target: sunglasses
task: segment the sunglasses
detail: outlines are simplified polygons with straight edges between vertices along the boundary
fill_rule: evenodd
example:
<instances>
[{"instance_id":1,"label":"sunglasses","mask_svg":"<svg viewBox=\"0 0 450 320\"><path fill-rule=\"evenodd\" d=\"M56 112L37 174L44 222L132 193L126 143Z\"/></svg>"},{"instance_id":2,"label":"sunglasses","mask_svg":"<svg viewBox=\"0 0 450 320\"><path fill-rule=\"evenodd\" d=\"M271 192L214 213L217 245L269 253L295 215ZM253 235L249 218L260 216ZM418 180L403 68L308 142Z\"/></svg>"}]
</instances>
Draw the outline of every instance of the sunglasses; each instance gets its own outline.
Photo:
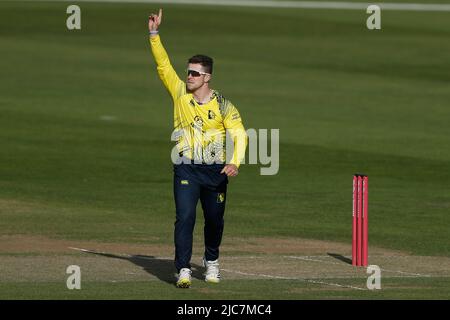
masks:
<instances>
[{"instance_id":1,"label":"sunglasses","mask_svg":"<svg viewBox=\"0 0 450 320\"><path fill-rule=\"evenodd\" d=\"M202 75L208 75L209 73L202 72L194 70L187 69L186 72L188 76L191 75L193 77L198 77Z\"/></svg>"}]
</instances>

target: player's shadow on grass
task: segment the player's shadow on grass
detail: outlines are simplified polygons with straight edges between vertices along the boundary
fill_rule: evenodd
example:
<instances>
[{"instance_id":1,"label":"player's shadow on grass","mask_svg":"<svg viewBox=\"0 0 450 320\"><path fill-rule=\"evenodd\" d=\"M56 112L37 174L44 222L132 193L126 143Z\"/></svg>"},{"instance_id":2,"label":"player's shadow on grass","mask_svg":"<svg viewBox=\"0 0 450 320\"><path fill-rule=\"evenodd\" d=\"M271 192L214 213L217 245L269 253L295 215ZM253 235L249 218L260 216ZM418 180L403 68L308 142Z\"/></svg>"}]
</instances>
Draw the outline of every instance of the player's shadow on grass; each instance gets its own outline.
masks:
<instances>
[{"instance_id":1,"label":"player's shadow on grass","mask_svg":"<svg viewBox=\"0 0 450 320\"><path fill-rule=\"evenodd\" d=\"M84 251L91 254L99 255L105 257L126 260L140 267L148 273L154 276L160 280L171 284L175 284L176 278L176 271L173 260L160 258L153 256L139 255L135 255L125 256L101 252L89 251ZM192 272L192 277L198 279L203 280L202 268L200 265L192 264L191 262Z\"/></svg>"},{"instance_id":2,"label":"player's shadow on grass","mask_svg":"<svg viewBox=\"0 0 450 320\"><path fill-rule=\"evenodd\" d=\"M352 264L352 259L346 257L340 254L332 253L326 253L330 256L334 258L344 262L348 264Z\"/></svg>"}]
</instances>

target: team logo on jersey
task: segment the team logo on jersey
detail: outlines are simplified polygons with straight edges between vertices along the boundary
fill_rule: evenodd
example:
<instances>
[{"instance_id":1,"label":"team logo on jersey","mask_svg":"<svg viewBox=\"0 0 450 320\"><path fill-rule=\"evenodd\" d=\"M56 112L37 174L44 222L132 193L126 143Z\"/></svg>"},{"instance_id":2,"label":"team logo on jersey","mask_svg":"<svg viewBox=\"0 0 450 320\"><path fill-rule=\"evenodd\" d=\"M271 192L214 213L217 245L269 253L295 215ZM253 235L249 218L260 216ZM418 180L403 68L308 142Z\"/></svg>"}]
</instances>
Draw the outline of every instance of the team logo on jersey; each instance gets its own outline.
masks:
<instances>
[{"instance_id":1,"label":"team logo on jersey","mask_svg":"<svg viewBox=\"0 0 450 320\"><path fill-rule=\"evenodd\" d=\"M189 181L187 180L181 180L181 184L185 185L189 185Z\"/></svg>"},{"instance_id":2,"label":"team logo on jersey","mask_svg":"<svg viewBox=\"0 0 450 320\"><path fill-rule=\"evenodd\" d=\"M196 126L201 128L203 125L203 119L199 116L197 116L199 115L195 116L194 121L196 125Z\"/></svg>"},{"instance_id":3,"label":"team logo on jersey","mask_svg":"<svg viewBox=\"0 0 450 320\"><path fill-rule=\"evenodd\" d=\"M217 198L217 203L223 203L225 199L225 194L223 193L218 193Z\"/></svg>"},{"instance_id":4,"label":"team logo on jersey","mask_svg":"<svg viewBox=\"0 0 450 320\"><path fill-rule=\"evenodd\" d=\"M216 115L215 114L212 110L208 110L208 119L215 119Z\"/></svg>"}]
</instances>

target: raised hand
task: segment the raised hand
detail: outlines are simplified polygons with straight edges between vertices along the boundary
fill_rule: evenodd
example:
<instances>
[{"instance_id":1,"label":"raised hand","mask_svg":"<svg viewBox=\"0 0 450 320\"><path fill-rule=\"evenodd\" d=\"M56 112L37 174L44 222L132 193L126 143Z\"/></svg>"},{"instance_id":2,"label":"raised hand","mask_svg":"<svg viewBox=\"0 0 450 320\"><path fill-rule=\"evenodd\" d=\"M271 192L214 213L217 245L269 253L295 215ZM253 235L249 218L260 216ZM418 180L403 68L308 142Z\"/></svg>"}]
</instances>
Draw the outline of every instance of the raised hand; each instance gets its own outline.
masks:
<instances>
[{"instance_id":1,"label":"raised hand","mask_svg":"<svg viewBox=\"0 0 450 320\"><path fill-rule=\"evenodd\" d=\"M149 31L158 31L158 29L162 21L162 9L159 9L159 14L157 15L153 13L149 16L149 21L148 23Z\"/></svg>"}]
</instances>

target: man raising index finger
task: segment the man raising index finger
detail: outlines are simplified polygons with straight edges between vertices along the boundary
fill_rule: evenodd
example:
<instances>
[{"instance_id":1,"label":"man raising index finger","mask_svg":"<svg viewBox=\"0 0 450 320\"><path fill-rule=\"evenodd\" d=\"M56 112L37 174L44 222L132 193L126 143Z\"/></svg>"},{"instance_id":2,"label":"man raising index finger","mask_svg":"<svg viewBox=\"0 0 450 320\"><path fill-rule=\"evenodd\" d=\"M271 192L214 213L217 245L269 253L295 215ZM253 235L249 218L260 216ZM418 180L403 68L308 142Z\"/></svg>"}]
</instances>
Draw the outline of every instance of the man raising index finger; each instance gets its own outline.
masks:
<instances>
[{"instance_id":1,"label":"man raising index finger","mask_svg":"<svg viewBox=\"0 0 450 320\"><path fill-rule=\"evenodd\" d=\"M150 44L160 78L172 98L174 107L174 131L176 138L176 149L180 160L173 165L174 175L173 179L176 216L174 236L175 240L175 266L178 272L177 287L186 288L191 287L191 264L193 233L196 215L196 205L200 199L205 220L204 231L204 239L205 249L202 263L206 267L205 281L215 283L220 282L219 257L219 247L221 243L224 225L224 216L228 179L237 175L239 165L244 160L247 143L247 136L238 110L232 103L217 91L210 88L213 71L213 58L200 54L189 57L184 81L178 77L161 42L159 28L162 22L162 9L158 15L152 14L149 17ZM231 160L226 164L226 131L231 135L234 149Z\"/></svg>"}]
</instances>

